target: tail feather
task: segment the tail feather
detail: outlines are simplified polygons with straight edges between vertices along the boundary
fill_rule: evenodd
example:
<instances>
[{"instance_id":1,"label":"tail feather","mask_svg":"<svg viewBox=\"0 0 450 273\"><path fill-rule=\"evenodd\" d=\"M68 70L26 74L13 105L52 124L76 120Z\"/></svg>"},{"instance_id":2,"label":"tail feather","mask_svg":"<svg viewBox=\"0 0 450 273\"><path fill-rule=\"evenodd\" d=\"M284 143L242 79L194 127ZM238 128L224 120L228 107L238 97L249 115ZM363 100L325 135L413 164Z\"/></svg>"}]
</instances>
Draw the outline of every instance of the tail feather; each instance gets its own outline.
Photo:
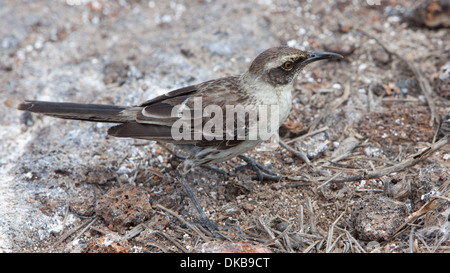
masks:
<instances>
[{"instance_id":1,"label":"tail feather","mask_svg":"<svg viewBox=\"0 0 450 273\"><path fill-rule=\"evenodd\" d=\"M28 101L28 100L18 105L17 109L30 112L39 113L49 116L65 119L70 119L97 122L122 123L135 120L136 115L135 115L134 111L125 111L131 108L127 107L110 105L90 104L66 103L39 101Z\"/></svg>"}]
</instances>

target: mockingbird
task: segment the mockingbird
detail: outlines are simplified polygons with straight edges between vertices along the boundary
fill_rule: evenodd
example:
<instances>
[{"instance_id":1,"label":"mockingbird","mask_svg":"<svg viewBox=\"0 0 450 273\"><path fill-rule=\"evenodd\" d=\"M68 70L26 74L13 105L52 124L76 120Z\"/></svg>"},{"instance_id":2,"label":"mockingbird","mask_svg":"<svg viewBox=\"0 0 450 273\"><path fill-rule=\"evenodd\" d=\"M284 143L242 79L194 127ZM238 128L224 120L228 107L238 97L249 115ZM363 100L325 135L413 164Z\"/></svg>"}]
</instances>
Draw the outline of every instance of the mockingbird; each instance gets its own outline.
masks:
<instances>
[{"instance_id":1,"label":"mockingbird","mask_svg":"<svg viewBox=\"0 0 450 273\"><path fill-rule=\"evenodd\" d=\"M214 105L216 110L221 110L226 115L229 106L241 105L245 107L249 106L274 105L278 107L278 115L271 114L269 124L275 124L277 129L286 119L290 112L292 101L292 90L294 81L301 71L306 65L319 60L344 57L338 54L329 52L308 52L290 47L282 46L267 49L256 57L246 72L240 75L221 78L204 82L172 91L144 102L137 106L122 106L91 104L65 103L26 100L18 106L19 110L38 113L58 118L102 122L115 123L119 124L108 129L108 134L117 137L125 137L154 140L163 143L174 143L186 151L187 156L177 169L183 178L192 169L198 166L222 162L234 157L239 156L255 169L260 179L264 178L263 172L268 173L262 166L241 155L263 142L262 138L250 139L249 135L252 122L249 118L249 112L238 114L233 125L238 125L237 119L244 120L243 128L224 129L216 128L212 130L215 137L211 139L201 131L199 137L195 137L199 132L198 128L202 128L219 114L209 114L195 115L195 111L204 110L209 106ZM185 138L174 137L180 131L173 126L183 117L187 123L184 133ZM225 120L217 119L215 126L220 127L225 127ZM193 198L193 200L203 219L204 213ZM183 182L189 195L193 197L187 185ZM201 103L195 103L195 98L201 98ZM239 129L243 132L243 137L238 136ZM184 115L186 108L191 115ZM255 121L262 119L258 114Z\"/></svg>"}]
</instances>

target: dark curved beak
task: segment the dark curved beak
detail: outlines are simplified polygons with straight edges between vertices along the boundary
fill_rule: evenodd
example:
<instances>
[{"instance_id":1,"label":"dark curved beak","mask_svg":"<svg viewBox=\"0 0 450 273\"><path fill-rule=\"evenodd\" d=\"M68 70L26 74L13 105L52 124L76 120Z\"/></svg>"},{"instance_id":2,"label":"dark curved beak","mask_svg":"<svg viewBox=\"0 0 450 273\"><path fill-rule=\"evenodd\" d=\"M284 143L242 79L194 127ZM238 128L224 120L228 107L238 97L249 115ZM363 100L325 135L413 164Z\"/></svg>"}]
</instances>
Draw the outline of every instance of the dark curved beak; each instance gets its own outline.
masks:
<instances>
[{"instance_id":1,"label":"dark curved beak","mask_svg":"<svg viewBox=\"0 0 450 273\"><path fill-rule=\"evenodd\" d=\"M345 58L341 55L336 53L330 52L309 52L308 54L308 58L301 63L304 65L320 60L336 58L340 58L338 59Z\"/></svg>"}]
</instances>

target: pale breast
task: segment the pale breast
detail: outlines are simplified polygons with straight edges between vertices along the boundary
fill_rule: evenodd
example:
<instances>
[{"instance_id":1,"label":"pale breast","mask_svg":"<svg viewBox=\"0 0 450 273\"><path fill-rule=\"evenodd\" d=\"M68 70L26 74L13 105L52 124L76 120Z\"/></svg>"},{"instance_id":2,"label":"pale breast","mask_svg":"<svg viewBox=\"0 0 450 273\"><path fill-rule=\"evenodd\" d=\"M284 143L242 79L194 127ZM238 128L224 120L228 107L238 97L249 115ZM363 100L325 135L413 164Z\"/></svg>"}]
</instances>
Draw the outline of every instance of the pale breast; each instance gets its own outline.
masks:
<instances>
[{"instance_id":1,"label":"pale breast","mask_svg":"<svg viewBox=\"0 0 450 273\"><path fill-rule=\"evenodd\" d=\"M285 121L289 114L292 106L292 88L293 88L292 84L283 85L275 87L269 84L263 84L262 83L258 84L258 88L253 88L252 95L256 97L260 104L270 105L274 105L278 106L279 116L278 123L279 127Z\"/></svg>"}]
</instances>

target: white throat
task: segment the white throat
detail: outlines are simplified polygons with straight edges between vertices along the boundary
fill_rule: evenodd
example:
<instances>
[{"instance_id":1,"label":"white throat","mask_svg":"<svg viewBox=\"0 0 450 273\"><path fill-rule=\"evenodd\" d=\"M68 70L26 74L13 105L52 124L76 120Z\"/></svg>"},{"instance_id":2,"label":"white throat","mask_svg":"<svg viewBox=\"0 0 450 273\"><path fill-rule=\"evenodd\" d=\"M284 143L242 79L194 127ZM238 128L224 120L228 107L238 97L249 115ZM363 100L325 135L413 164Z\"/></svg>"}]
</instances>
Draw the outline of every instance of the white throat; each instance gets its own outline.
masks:
<instances>
[{"instance_id":1,"label":"white throat","mask_svg":"<svg viewBox=\"0 0 450 273\"><path fill-rule=\"evenodd\" d=\"M259 102L259 104L272 105L278 105L279 109L279 126L285 121L289 114L292 106L292 95L293 83L289 83L285 85L274 86L264 81L260 78L252 78L243 76L243 80L246 88L251 96L254 96Z\"/></svg>"}]
</instances>

